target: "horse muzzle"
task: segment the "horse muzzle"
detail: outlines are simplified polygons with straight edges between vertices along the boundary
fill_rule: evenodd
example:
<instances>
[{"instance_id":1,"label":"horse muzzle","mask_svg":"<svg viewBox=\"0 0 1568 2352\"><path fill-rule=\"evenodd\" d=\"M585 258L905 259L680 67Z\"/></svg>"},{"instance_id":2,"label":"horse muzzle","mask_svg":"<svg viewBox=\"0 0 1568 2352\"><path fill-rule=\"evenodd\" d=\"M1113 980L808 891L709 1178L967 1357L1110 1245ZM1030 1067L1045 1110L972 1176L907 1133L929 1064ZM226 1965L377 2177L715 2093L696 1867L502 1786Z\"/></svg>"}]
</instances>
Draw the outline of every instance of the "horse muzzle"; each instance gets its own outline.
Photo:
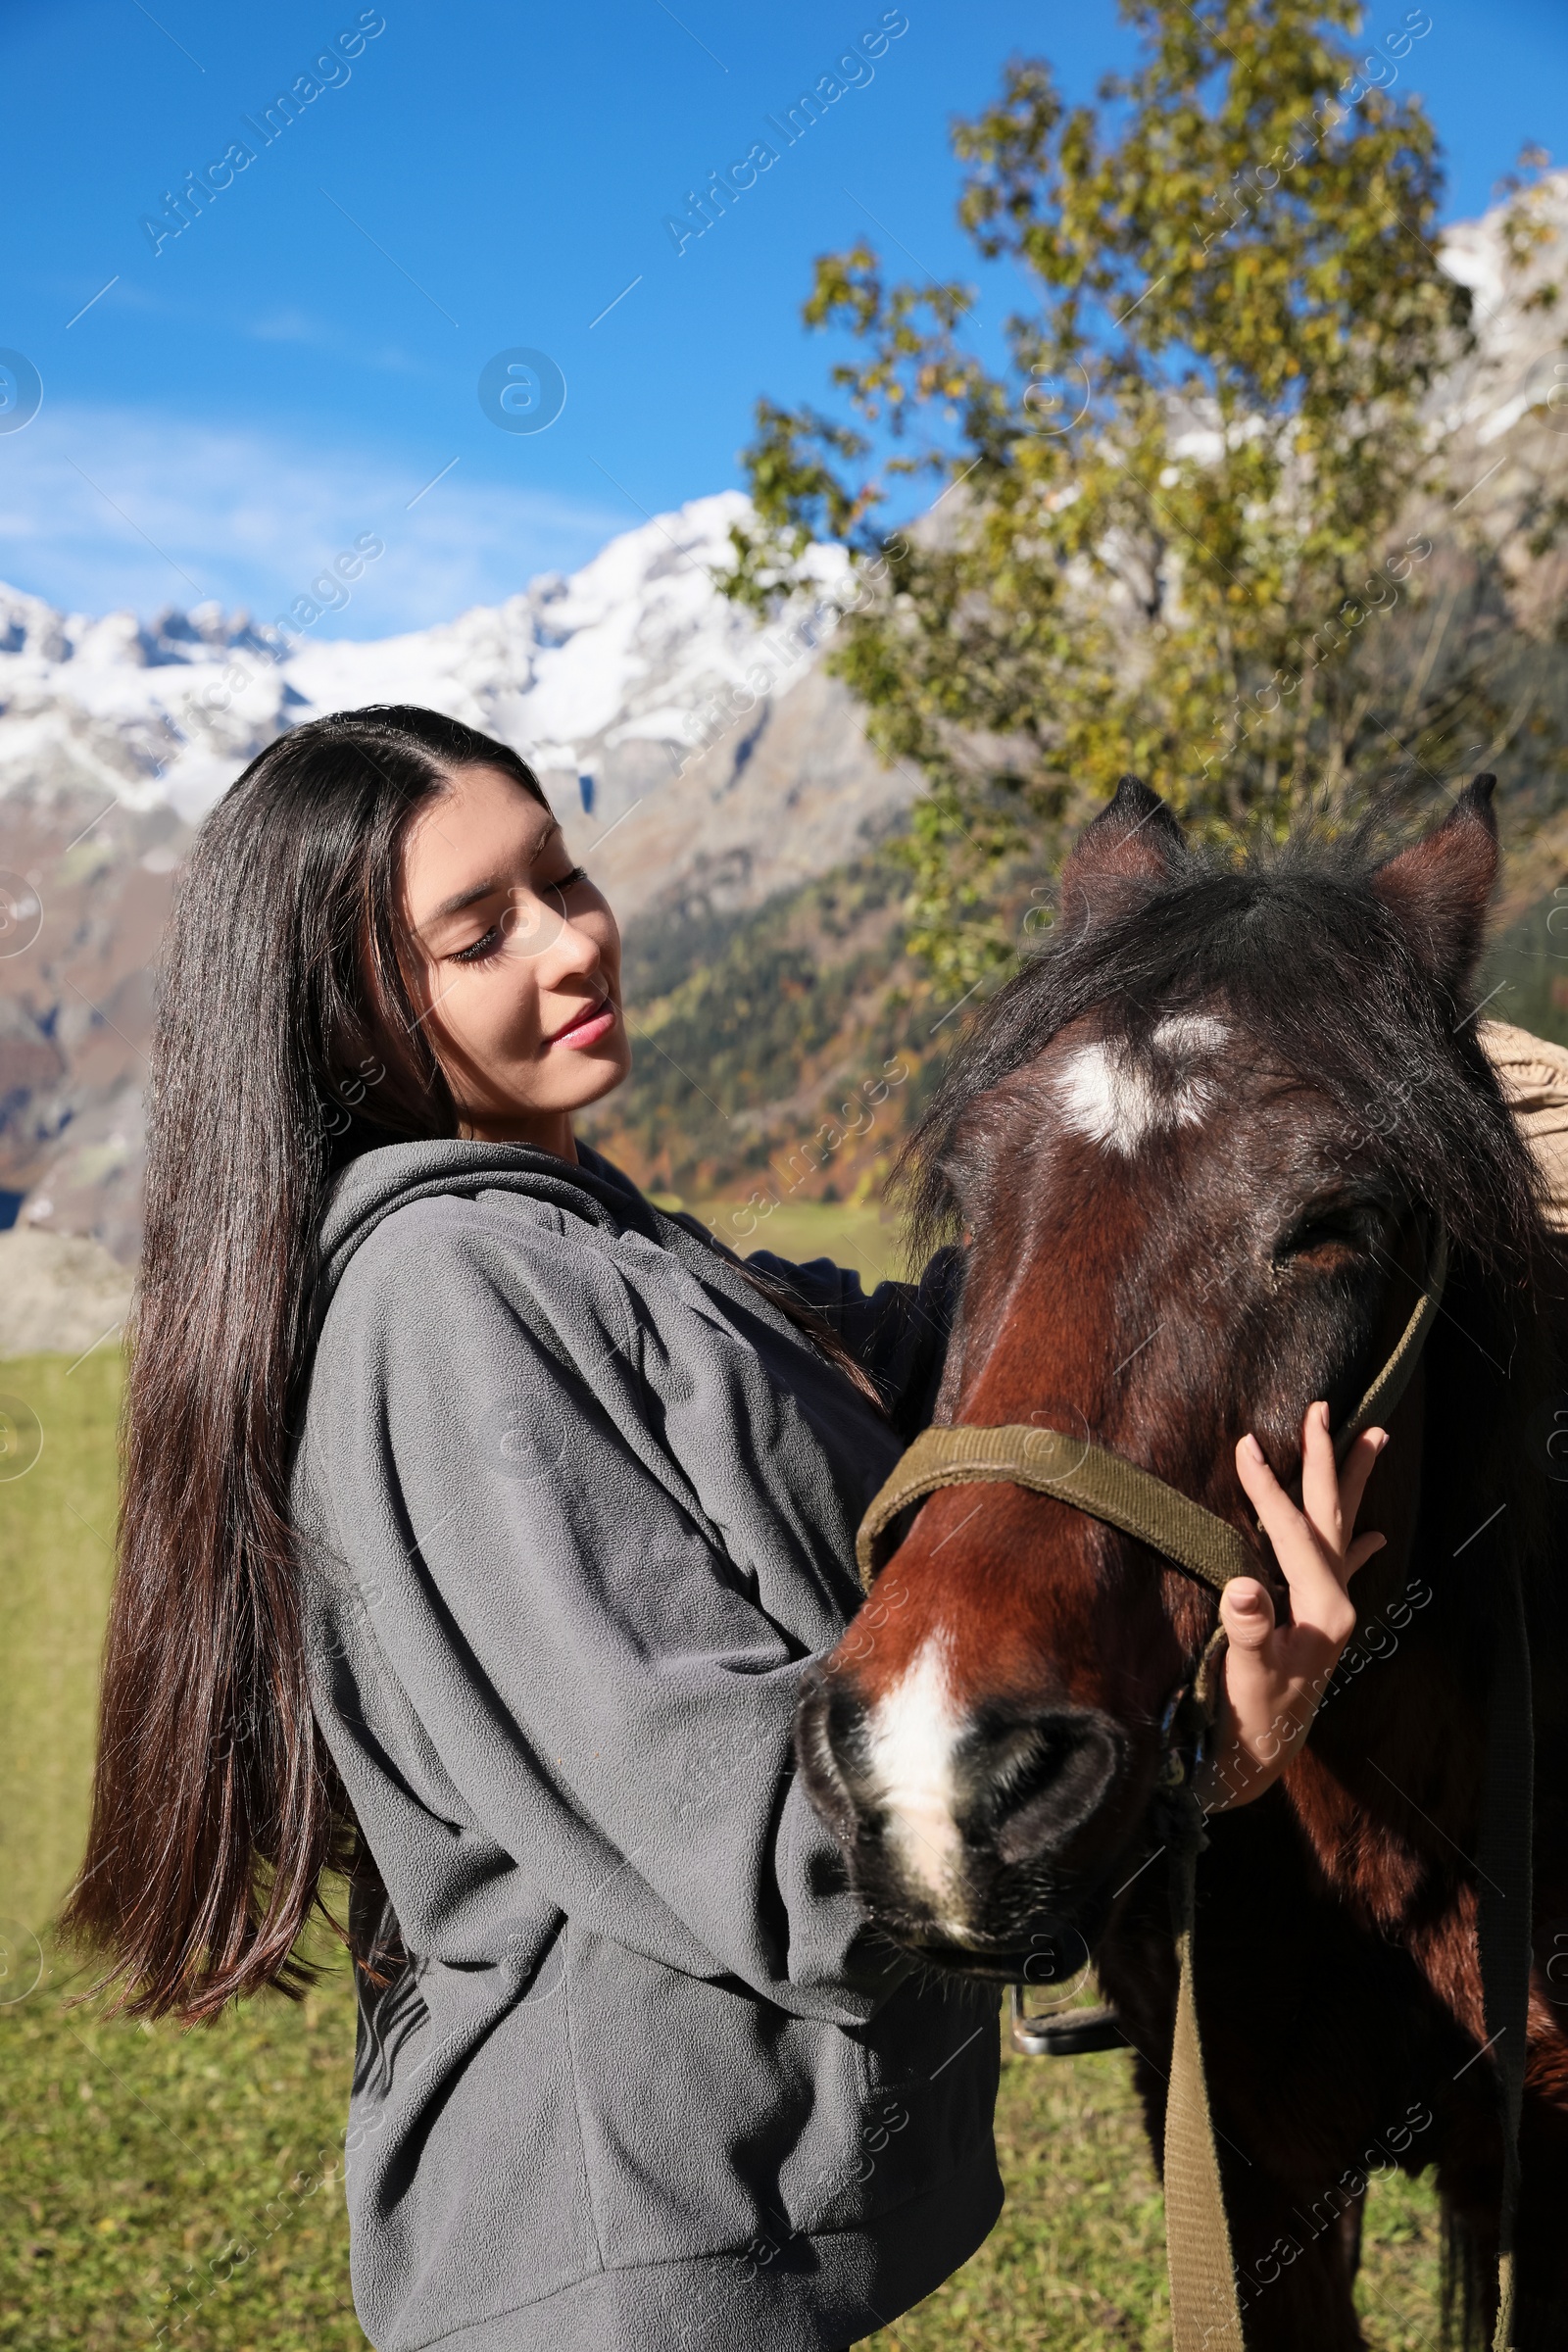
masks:
<instances>
[{"instance_id":1,"label":"horse muzzle","mask_svg":"<svg viewBox=\"0 0 1568 2352\"><path fill-rule=\"evenodd\" d=\"M796 1729L797 1759L811 1803L843 1847L852 1884L877 1925L931 1963L963 1973L1037 1984L1060 1982L1084 1966L1107 1920L1130 1823L1123 1797L1138 1775L1129 1735L1112 1717L1091 1708L996 1700L970 1712L953 1707L939 1660L921 1659L891 1690L867 1695L852 1673L825 1661L805 1679Z\"/></svg>"}]
</instances>

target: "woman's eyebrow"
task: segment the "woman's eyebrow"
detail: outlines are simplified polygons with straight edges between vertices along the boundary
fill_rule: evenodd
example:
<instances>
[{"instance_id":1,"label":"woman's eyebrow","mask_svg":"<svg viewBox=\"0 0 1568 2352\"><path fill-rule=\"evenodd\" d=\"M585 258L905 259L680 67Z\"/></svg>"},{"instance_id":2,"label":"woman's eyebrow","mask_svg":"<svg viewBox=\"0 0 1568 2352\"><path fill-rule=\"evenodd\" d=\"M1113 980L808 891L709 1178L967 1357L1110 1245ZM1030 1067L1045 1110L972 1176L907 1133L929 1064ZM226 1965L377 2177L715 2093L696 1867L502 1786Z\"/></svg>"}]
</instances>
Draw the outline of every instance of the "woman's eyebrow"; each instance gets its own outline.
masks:
<instances>
[{"instance_id":1,"label":"woman's eyebrow","mask_svg":"<svg viewBox=\"0 0 1568 2352\"><path fill-rule=\"evenodd\" d=\"M512 878L509 874L490 877L457 894L436 906L425 919L425 927L457 913L499 891L511 887ZM560 823L554 820L530 853L530 863L539 857L561 831Z\"/></svg>"},{"instance_id":2,"label":"woman's eyebrow","mask_svg":"<svg viewBox=\"0 0 1568 2352\"><path fill-rule=\"evenodd\" d=\"M470 906L508 886L504 877L490 877L443 902L426 918L426 926L462 911Z\"/></svg>"}]
</instances>

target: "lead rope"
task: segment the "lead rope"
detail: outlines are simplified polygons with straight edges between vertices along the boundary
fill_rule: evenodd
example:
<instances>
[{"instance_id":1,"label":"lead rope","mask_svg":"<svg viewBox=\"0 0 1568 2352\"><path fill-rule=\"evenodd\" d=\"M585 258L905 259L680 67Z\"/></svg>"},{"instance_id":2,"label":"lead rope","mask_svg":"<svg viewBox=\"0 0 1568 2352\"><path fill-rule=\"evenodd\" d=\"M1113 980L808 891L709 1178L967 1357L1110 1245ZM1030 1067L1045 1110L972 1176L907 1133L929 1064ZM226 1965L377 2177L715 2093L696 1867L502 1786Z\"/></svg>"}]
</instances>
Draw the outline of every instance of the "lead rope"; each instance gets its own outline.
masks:
<instances>
[{"instance_id":1,"label":"lead rope","mask_svg":"<svg viewBox=\"0 0 1568 2352\"><path fill-rule=\"evenodd\" d=\"M1196 2005L1194 1956L1198 1854L1206 1842L1201 1808L1190 1785L1177 1792L1176 1835L1168 1839L1171 1862L1172 1926L1178 1966L1178 1989L1167 2094L1162 2170L1165 2205L1173 2352L1245 2352L1234 2261Z\"/></svg>"},{"instance_id":2,"label":"lead rope","mask_svg":"<svg viewBox=\"0 0 1568 2352\"><path fill-rule=\"evenodd\" d=\"M1514 2260L1521 2180L1519 2137L1527 2054L1528 2005L1532 1959L1534 1743L1531 1662L1519 1562L1511 1542L1507 1546L1489 1705L1488 1735L1480 1826L1478 1934L1485 2027L1496 2068L1503 2126L1503 2171L1498 2236L1498 2306L1493 2352L1515 2352Z\"/></svg>"}]
</instances>

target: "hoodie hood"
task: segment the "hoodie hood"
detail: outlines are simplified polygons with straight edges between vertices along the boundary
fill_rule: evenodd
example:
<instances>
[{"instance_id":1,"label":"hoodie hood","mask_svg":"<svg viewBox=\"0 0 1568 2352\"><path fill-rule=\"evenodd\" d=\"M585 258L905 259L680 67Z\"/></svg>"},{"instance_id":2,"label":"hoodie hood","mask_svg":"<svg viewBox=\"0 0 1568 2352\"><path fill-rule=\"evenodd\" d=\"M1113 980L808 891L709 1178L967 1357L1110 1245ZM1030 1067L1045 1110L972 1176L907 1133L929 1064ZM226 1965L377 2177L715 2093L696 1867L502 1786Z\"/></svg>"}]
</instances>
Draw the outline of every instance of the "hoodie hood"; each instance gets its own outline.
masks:
<instances>
[{"instance_id":1,"label":"hoodie hood","mask_svg":"<svg viewBox=\"0 0 1568 2352\"><path fill-rule=\"evenodd\" d=\"M632 1230L666 1246L681 1231L651 1204L631 1181L591 1149L578 1144L579 1161L574 1165L542 1149L466 1139L438 1139L386 1146L358 1155L336 1177L319 1231L319 1279L322 1307L330 1299L355 1252L385 1218L410 1202L436 1196L474 1197L498 1190L520 1194L588 1224L612 1231Z\"/></svg>"}]
</instances>

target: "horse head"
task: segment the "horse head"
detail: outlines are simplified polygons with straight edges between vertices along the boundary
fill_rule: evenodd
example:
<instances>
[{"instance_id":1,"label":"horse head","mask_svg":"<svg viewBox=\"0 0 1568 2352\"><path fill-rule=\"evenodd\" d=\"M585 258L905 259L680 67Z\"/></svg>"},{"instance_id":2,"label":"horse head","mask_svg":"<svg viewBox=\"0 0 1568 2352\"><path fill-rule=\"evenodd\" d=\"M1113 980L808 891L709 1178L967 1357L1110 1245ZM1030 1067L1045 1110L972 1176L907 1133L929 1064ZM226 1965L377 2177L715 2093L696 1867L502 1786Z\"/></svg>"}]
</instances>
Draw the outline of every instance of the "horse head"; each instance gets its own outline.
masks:
<instances>
[{"instance_id":1,"label":"horse head","mask_svg":"<svg viewBox=\"0 0 1568 2352\"><path fill-rule=\"evenodd\" d=\"M1298 843L1236 866L1193 849L1162 801L1129 778L1067 860L1052 941L990 1005L909 1147L916 1229L963 1233L962 1283L937 1421L1051 1428L1124 1456L1236 1527L1284 1604L1283 1591L1234 1471L1236 1441L1253 1431L1282 1481L1298 1473L1304 1407L1326 1397L1337 1424L1353 1405L1407 1322L1440 1232L1488 1248L1534 1217L1523 1155L1478 1041L1467 994L1497 861L1490 776L1472 784L1441 826L1378 865L1356 845ZM902 1522L866 1606L804 1690L796 1747L810 1798L845 1847L852 1884L888 1934L940 1965L1004 1978L1052 1976L1088 1957L1150 1843L1170 1757L1169 1713L1216 1626L1216 1596L1141 1542L1051 1495L993 1482L935 1492ZM1419 1374L1362 1518L1387 1532L1393 1573L1409 1555L1420 1455Z\"/></svg>"}]
</instances>

